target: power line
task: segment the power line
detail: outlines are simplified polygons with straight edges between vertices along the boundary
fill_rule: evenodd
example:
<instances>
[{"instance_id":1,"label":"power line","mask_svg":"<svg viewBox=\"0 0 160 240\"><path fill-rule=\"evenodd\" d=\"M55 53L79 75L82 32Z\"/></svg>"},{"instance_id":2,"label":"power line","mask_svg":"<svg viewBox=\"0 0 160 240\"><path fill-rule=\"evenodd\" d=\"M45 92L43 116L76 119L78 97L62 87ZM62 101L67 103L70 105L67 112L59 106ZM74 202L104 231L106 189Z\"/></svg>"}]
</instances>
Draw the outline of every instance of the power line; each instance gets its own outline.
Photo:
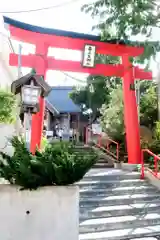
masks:
<instances>
[{"instance_id":1,"label":"power line","mask_svg":"<svg viewBox=\"0 0 160 240\"><path fill-rule=\"evenodd\" d=\"M25 10L9 11L4 11L0 12L0 14L7 14L22 13L27 13L40 11L54 9L52 8L57 8L65 6L79 1L81 0L69 0L71 1L67 1L60 4L50 6L46 7L39 8L35 9Z\"/></svg>"},{"instance_id":2,"label":"power line","mask_svg":"<svg viewBox=\"0 0 160 240\"><path fill-rule=\"evenodd\" d=\"M88 79L85 80L80 79L72 76L71 75L66 73L62 71L58 71L60 72L65 75L65 76L70 78L76 81L83 83L87 83L87 81L86 80Z\"/></svg>"},{"instance_id":3,"label":"power line","mask_svg":"<svg viewBox=\"0 0 160 240\"><path fill-rule=\"evenodd\" d=\"M87 79L85 80L80 79L72 76L71 75L66 73L62 71L58 71L64 74L65 76L74 80L77 82L82 83L87 85ZM90 80L89 82L90 84L94 83L98 83L100 81L94 80ZM107 83L107 81L110 79L105 79Z\"/></svg>"},{"instance_id":4,"label":"power line","mask_svg":"<svg viewBox=\"0 0 160 240\"><path fill-rule=\"evenodd\" d=\"M70 78L78 82L85 83L87 84L87 79L85 80L80 79L72 76L71 75L66 73L67 72L59 71L60 72L65 75L65 76ZM95 83L100 81L90 80L90 83ZM152 77L152 81L153 80L157 79L156 78ZM123 70L125 70L129 69L127 68L125 69ZM147 80L147 81L151 81L151 80ZM107 77L106 82L108 79ZM116 77L114 76L113 76L111 77ZM90 73L89 75L91 75ZM142 79L141 81L143 81Z\"/></svg>"}]
</instances>

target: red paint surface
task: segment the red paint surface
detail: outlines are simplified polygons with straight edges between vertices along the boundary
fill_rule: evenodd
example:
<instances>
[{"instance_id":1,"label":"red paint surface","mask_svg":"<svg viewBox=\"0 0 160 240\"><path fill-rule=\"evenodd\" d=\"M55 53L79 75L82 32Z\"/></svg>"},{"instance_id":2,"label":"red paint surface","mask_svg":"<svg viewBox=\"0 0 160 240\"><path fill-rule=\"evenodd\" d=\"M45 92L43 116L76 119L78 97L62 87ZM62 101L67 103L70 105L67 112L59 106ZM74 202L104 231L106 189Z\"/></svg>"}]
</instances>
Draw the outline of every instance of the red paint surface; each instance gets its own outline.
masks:
<instances>
[{"instance_id":1,"label":"red paint surface","mask_svg":"<svg viewBox=\"0 0 160 240\"><path fill-rule=\"evenodd\" d=\"M130 68L131 64L129 61L129 59L128 55L123 55L122 58L122 62L126 70L124 74L123 81L123 90L124 108L124 117L126 133L127 146L128 156L128 160L130 164L139 164L141 160L141 159L140 136L137 107L135 91L130 89L130 84L134 84L134 81L133 70Z\"/></svg>"},{"instance_id":2,"label":"red paint surface","mask_svg":"<svg viewBox=\"0 0 160 240\"><path fill-rule=\"evenodd\" d=\"M92 44L96 46L96 53L112 55L113 56L119 56L123 54L123 53L127 53L131 56L138 56L142 54L144 50L142 47L137 47L122 45L117 44L113 44L102 42L88 40L76 39L68 37L57 36L53 35L43 34L29 31L17 28L13 26L10 26L10 32L11 34L15 39L30 43L35 44L40 41L48 44L48 46L58 48L62 48L82 51L84 49L84 45L87 44Z\"/></svg>"},{"instance_id":3,"label":"red paint surface","mask_svg":"<svg viewBox=\"0 0 160 240\"><path fill-rule=\"evenodd\" d=\"M42 134L43 130L44 116L45 104L44 99L40 97L39 101L40 111L36 114L32 116L32 124L31 143L31 151L34 155L36 147L40 148L41 144ZM39 57L39 58L34 60L30 66L36 69L36 73L44 76L44 81L46 77L47 66L43 58L44 57ZM36 54L42 54L42 56L47 56L48 46L44 45L46 44L42 44L38 43L36 47ZM23 63L22 64L23 66Z\"/></svg>"},{"instance_id":4,"label":"red paint surface","mask_svg":"<svg viewBox=\"0 0 160 240\"><path fill-rule=\"evenodd\" d=\"M124 109L125 121L128 155L129 163L140 163L140 143L139 128L137 112L137 106L136 102L135 91L130 91L130 84L134 82L134 78L140 79L146 79L151 80L153 75L149 72L145 72L137 67L132 67L129 62L128 58L130 56L134 57L142 54L144 49L139 47L134 47L122 45L105 43L103 42L98 42L87 40L69 38L69 37L56 36L38 33L16 28L17 27L10 26L10 30L12 37L18 40L34 44L36 45L36 55L22 56L22 67L28 67L35 68L37 73L45 76L47 70L56 70L87 73L96 75L113 76L123 77L124 103L125 107ZM114 56L122 56L123 61L123 65L111 65L97 64L95 68L83 68L80 62L69 61L63 60L56 60L51 57L47 57L48 47L64 48L68 49L77 50L83 51L85 44L94 44L96 47L96 53L106 54ZM32 125L31 150L34 153L36 145L40 146L42 131L43 127L44 111L44 100L40 98L40 112L33 116ZM18 65L18 56L15 54L10 54L10 63L13 67ZM134 76L133 78L133 68L134 70Z\"/></svg>"},{"instance_id":5,"label":"red paint surface","mask_svg":"<svg viewBox=\"0 0 160 240\"><path fill-rule=\"evenodd\" d=\"M22 65L25 67L29 67L34 66L35 62L39 62L44 61L46 62L46 66L48 70L54 70L76 72L86 73L94 75L112 76L123 77L125 69L125 68L122 64L113 65L97 64L95 68L83 68L80 62L74 61L60 60L56 60L52 57L43 57L32 55L25 55L27 56L22 56ZM134 68L135 76L136 79L146 79L150 80L152 79L152 75L150 72L146 72L142 69L140 69L137 67L132 67ZM10 54L10 65L13 66L17 66L18 62L18 55L13 53L14 54Z\"/></svg>"}]
</instances>

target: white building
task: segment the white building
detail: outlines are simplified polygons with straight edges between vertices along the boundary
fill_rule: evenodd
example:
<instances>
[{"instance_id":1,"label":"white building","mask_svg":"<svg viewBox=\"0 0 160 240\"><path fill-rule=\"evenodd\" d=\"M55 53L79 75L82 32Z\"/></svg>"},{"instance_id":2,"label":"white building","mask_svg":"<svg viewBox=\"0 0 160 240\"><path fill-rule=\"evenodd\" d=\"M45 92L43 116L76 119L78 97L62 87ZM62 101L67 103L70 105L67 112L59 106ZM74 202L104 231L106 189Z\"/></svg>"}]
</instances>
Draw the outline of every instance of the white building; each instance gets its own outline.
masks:
<instances>
[{"instance_id":1,"label":"white building","mask_svg":"<svg viewBox=\"0 0 160 240\"><path fill-rule=\"evenodd\" d=\"M10 66L9 65L9 54L12 52L14 52L14 48L11 40L6 30L5 30L2 16L0 16L0 88L10 88L13 81L17 79L17 69ZM17 125L17 123L9 125L5 124L0 124L0 151L4 150L8 152L8 146L6 150L6 147L8 142L8 138L13 135L16 131L17 128L20 128L20 122L19 120Z\"/></svg>"},{"instance_id":2,"label":"white building","mask_svg":"<svg viewBox=\"0 0 160 240\"><path fill-rule=\"evenodd\" d=\"M10 39L5 32L2 24L0 24L0 87L9 87L13 80L15 80L16 76L16 73L14 68L10 66L9 65L9 53L14 51L14 49L12 43Z\"/></svg>"}]
</instances>

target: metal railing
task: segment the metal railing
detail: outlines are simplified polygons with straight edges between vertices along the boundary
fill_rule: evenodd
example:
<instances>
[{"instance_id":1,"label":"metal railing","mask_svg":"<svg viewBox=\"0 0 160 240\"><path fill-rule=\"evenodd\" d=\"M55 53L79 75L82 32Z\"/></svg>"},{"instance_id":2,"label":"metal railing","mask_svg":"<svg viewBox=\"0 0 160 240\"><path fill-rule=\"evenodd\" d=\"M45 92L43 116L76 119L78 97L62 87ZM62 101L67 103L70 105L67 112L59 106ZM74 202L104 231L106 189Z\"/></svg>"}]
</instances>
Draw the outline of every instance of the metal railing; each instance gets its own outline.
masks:
<instances>
[{"instance_id":1,"label":"metal railing","mask_svg":"<svg viewBox=\"0 0 160 240\"><path fill-rule=\"evenodd\" d=\"M119 143L111 139L106 136L102 136L104 135L94 133L92 129L90 128L86 128L86 144L92 143L96 144L94 145L96 146L104 151L113 157L116 158L117 162L119 159ZM114 144L116 147L116 152L112 152L111 149L111 144Z\"/></svg>"},{"instance_id":2,"label":"metal railing","mask_svg":"<svg viewBox=\"0 0 160 240\"><path fill-rule=\"evenodd\" d=\"M145 175L145 164L144 157L144 153L146 153L151 156L153 157L154 161L154 168L153 170L149 168L147 168L148 171L157 178L159 178L158 174L159 170L158 165L158 161L160 161L160 157L152 152L148 149L142 149L141 152L141 179L144 179Z\"/></svg>"}]
</instances>

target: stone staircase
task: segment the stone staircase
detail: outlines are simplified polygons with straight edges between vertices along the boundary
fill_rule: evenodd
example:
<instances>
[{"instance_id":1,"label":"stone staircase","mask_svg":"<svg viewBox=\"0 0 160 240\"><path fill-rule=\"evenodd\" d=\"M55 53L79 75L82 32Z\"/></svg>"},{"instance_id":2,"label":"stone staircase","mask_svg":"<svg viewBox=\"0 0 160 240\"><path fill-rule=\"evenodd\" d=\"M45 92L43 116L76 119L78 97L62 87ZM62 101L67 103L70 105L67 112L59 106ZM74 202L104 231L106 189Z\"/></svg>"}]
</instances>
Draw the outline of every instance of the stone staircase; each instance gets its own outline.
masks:
<instances>
[{"instance_id":1,"label":"stone staircase","mask_svg":"<svg viewBox=\"0 0 160 240\"><path fill-rule=\"evenodd\" d=\"M98 159L97 163L92 167L95 168L101 168L99 169L106 168L104 169L109 168L113 168L114 166L114 159L112 157L108 156L107 156L105 152L103 152L97 148L94 148L98 155ZM75 151L78 152L80 153L78 154L83 154L85 153L90 154L91 147L86 145L87 146L81 145L77 146L75 147Z\"/></svg>"},{"instance_id":2,"label":"stone staircase","mask_svg":"<svg viewBox=\"0 0 160 240\"><path fill-rule=\"evenodd\" d=\"M109 168L94 168L89 172L79 184L80 188L80 231L79 240L152 240L160 240L160 192L145 180L141 180L138 172L127 172L119 169Z\"/></svg>"}]
</instances>

